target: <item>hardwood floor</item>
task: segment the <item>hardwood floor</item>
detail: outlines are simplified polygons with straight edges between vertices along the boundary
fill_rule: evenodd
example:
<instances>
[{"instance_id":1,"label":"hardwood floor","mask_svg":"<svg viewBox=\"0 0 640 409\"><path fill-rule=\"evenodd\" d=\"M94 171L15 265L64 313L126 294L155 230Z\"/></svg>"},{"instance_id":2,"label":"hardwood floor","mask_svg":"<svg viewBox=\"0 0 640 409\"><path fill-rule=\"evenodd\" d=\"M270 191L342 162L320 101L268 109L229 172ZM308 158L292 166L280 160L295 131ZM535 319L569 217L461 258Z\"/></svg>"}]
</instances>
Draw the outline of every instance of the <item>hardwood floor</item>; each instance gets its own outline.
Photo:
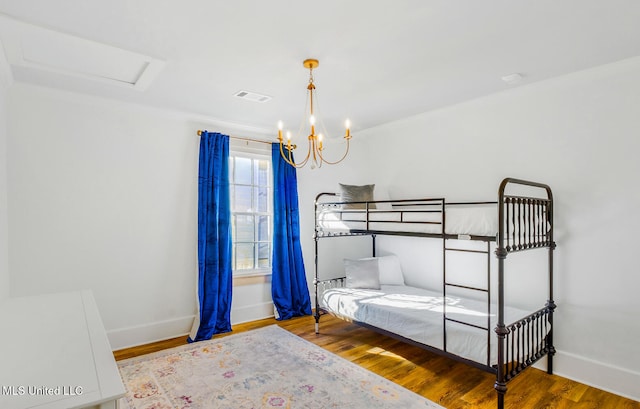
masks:
<instances>
[{"instance_id":1,"label":"hardwood floor","mask_svg":"<svg viewBox=\"0 0 640 409\"><path fill-rule=\"evenodd\" d=\"M235 325L233 333L220 335L215 338L275 324L346 359L399 384L449 409L493 409L497 406L493 385L496 379L493 375L441 356L395 340L330 316L322 316L319 335L314 334L314 321L312 317L303 317L281 322L270 319ZM533 408L571 409L640 409L640 403L542 371L531 367L509 383L505 407L511 409ZM180 337L147 345L114 352L116 360L128 358L186 344L186 337Z\"/></svg>"}]
</instances>

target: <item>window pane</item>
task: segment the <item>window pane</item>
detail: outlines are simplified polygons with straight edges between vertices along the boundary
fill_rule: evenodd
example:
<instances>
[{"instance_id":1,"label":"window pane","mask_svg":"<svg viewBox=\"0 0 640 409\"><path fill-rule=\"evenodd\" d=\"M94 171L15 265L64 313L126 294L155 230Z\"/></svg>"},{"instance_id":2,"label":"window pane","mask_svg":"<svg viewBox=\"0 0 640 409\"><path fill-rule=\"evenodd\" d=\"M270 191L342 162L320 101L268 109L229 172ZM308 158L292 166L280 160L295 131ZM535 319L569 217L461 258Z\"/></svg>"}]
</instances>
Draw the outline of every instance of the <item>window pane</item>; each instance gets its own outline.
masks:
<instances>
[{"instance_id":1,"label":"window pane","mask_svg":"<svg viewBox=\"0 0 640 409\"><path fill-rule=\"evenodd\" d=\"M271 251L269 243L258 243L258 263L257 261L258 268L266 268L270 267L270 263Z\"/></svg>"},{"instance_id":2,"label":"window pane","mask_svg":"<svg viewBox=\"0 0 640 409\"><path fill-rule=\"evenodd\" d=\"M240 157L235 157L235 178L234 182L237 184L252 184L252 159Z\"/></svg>"},{"instance_id":3,"label":"window pane","mask_svg":"<svg viewBox=\"0 0 640 409\"><path fill-rule=\"evenodd\" d=\"M272 250L271 237L273 233L271 227L272 219L270 198L272 193L272 168L271 161L268 155L257 157L248 157L238 152L234 152L231 157L229 170L230 174L231 201L233 218L233 250L234 270L243 273L257 268L262 269L271 269L271 254Z\"/></svg>"},{"instance_id":4,"label":"window pane","mask_svg":"<svg viewBox=\"0 0 640 409\"><path fill-rule=\"evenodd\" d=\"M270 184L269 181L270 176L269 167L269 160L256 160L256 166L255 167L256 171L255 184L265 186Z\"/></svg>"},{"instance_id":5,"label":"window pane","mask_svg":"<svg viewBox=\"0 0 640 409\"><path fill-rule=\"evenodd\" d=\"M260 241L269 241L269 216L257 216L257 233L258 231L257 240Z\"/></svg>"},{"instance_id":6,"label":"window pane","mask_svg":"<svg viewBox=\"0 0 640 409\"><path fill-rule=\"evenodd\" d=\"M247 212L252 210L252 188L249 186L238 186L234 186L233 201L234 199L233 208L233 212Z\"/></svg>"},{"instance_id":7,"label":"window pane","mask_svg":"<svg viewBox=\"0 0 640 409\"><path fill-rule=\"evenodd\" d=\"M235 220L235 242L252 242L255 240L254 227L254 217L246 215L236 215Z\"/></svg>"},{"instance_id":8,"label":"window pane","mask_svg":"<svg viewBox=\"0 0 640 409\"><path fill-rule=\"evenodd\" d=\"M236 270L249 269L254 269L253 259L254 260L254 243L237 243L235 247L236 247L236 257L235 268Z\"/></svg>"},{"instance_id":9,"label":"window pane","mask_svg":"<svg viewBox=\"0 0 640 409\"><path fill-rule=\"evenodd\" d=\"M269 201L268 189L265 187L257 187L254 189L254 193L257 202L255 207L257 212L268 212L268 199Z\"/></svg>"}]
</instances>

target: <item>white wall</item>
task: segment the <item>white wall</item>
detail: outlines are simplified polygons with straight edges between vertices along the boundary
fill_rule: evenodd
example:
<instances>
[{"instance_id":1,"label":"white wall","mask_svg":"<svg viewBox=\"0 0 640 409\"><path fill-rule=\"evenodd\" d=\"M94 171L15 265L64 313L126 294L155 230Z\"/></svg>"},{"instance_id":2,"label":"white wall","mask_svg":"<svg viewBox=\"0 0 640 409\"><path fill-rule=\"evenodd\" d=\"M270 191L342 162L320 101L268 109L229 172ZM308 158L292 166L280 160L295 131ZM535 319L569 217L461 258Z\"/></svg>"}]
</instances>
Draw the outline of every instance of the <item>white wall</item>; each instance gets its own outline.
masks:
<instances>
[{"instance_id":1,"label":"white wall","mask_svg":"<svg viewBox=\"0 0 640 409\"><path fill-rule=\"evenodd\" d=\"M505 176L550 183L556 199L556 258L555 297L557 306L555 339L557 348L556 373L640 400L640 356L637 352L637 341L640 337L640 298L636 295L640 282L637 265L636 235L640 228L640 163L637 159L640 144L638 114L640 110L640 59L634 59L550 80L519 87L488 97L388 124L355 135L354 139L369 146L349 159L349 175L344 171L305 173L301 184L325 187L339 181L348 180L386 185L392 198L444 196L450 200L495 200L499 183ZM534 253L525 255L513 254L506 261L515 267L508 271L512 299L533 289L541 305L545 302L544 285L529 277ZM420 272L420 245L403 242L397 249L409 255L403 259L403 268ZM303 201L309 202L311 187L306 187ZM313 247L310 239L304 246Z\"/></svg>"},{"instance_id":2,"label":"white wall","mask_svg":"<svg viewBox=\"0 0 640 409\"><path fill-rule=\"evenodd\" d=\"M9 246L12 297L89 288L93 291L112 346L116 349L189 333L196 310L197 249L197 181L199 140L195 130L208 128L205 124L177 114L16 83L10 91L8 153ZM257 303L264 292L254 290L249 301L234 296L234 307ZM240 319L261 318L265 315L247 318L247 314L240 314ZM208 130L224 131L209 125Z\"/></svg>"},{"instance_id":3,"label":"white wall","mask_svg":"<svg viewBox=\"0 0 640 409\"><path fill-rule=\"evenodd\" d=\"M2 51L2 45L0 42L0 302L10 296L10 280L8 256L8 220L7 197L7 108L6 104L8 89L12 82L8 64Z\"/></svg>"}]
</instances>

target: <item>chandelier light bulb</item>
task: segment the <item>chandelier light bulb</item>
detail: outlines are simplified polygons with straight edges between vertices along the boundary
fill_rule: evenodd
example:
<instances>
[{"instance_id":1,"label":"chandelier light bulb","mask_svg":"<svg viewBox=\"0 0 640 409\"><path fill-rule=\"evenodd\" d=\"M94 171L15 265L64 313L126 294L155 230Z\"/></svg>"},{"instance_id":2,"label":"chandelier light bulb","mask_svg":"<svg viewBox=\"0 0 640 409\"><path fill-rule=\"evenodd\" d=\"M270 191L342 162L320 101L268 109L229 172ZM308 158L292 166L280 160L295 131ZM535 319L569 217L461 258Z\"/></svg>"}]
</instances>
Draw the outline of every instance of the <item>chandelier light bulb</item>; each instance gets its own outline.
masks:
<instances>
[{"instance_id":1,"label":"chandelier light bulb","mask_svg":"<svg viewBox=\"0 0 640 409\"><path fill-rule=\"evenodd\" d=\"M348 119L346 119L345 122L345 128L348 129L350 128L351 124L350 120Z\"/></svg>"},{"instance_id":2,"label":"chandelier light bulb","mask_svg":"<svg viewBox=\"0 0 640 409\"><path fill-rule=\"evenodd\" d=\"M315 125L316 121L315 116L313 115L311 115L309 119L309 121L311 125Z\"/></svg>"},{"instance_id":3,"label":"chandelier light bulb","mask_svg":"<svg viewBox=\"0 0 640 409\"><path fill-rule=\"evenodd\" d=\"M289 140L291 140L291 132L289 131L288 130L286 134L287 140L291 141Z\"/></svg>"},{"instance_id":4,"label":"chandelier light bulb","mask_svg":"<svg viewBox=\"0 0 640 409\"><path fill-rule=\"evenodd\" d=\"M283 124L281 120L279 121L278 122L278 138L281 143L282 140L282 130Z\"/></svg>"}]
</instances>

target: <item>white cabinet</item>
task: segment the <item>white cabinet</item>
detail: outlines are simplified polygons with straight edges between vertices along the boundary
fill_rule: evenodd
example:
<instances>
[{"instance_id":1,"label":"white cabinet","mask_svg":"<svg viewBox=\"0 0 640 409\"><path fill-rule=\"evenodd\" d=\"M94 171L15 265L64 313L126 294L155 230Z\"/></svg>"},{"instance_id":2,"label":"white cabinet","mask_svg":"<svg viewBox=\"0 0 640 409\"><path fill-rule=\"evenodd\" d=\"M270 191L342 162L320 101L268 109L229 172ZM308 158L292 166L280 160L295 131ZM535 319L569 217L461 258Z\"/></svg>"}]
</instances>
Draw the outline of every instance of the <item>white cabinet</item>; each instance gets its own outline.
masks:
<instances>
[{"instance_id":1,"label":"white cabinet","mask_svg":"<svg viewBox=\"0 0 640 409\"><path fill-rule=\"evenodd\" d=\"M0 302L0 408L13 409L35 408L42 409L99 408L108 409L117 408L117 401L125 392L93 295L90 291L75 292L37 296L10 298Z\"/></svg>"}]
</instances>

